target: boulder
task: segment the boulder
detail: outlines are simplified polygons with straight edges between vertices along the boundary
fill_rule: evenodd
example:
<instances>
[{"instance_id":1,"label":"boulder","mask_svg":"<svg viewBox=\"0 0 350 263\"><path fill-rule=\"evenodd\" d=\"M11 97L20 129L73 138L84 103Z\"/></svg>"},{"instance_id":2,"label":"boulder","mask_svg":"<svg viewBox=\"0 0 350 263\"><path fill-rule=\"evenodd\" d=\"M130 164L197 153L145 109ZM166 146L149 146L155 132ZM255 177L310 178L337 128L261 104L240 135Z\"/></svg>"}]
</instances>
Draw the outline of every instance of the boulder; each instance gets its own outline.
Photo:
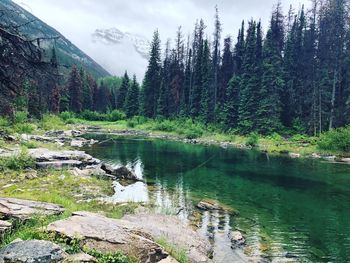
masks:
<instances>
[{"instance_id":1,"label":"boulder","mask_svg":"<svg viewBox=\"0 0 350 263\"><path fill-rule=\"evenodd\" d=\"M30 263L34 262L39 263L47 263L62 262L66 255L64 251L57 245L53 243L48 241L38 240L29 240L27 241L20 241L12 243L0 250L0 263L9 262L14 262L19 263L21 262L26 263Z\"/></svg>"},{"instance_id":2,"label":"boulder","mask_svg":"<svg viewBox=\"0 0 350 263\"><path fill-rule=\"evenodd\" d=\"M341 161L342 162L350 164L350 158L342 158Z\"/></svg>"},{"instance_id":3,"label":"boulder","mask_svg":"<svg viewBox=\"0 0 350 263\"><path fill-rule=\"evenodd\" d=\"M25 171L25 174L24 175L25 179L30 180L36 179L37 177L37 171L32 169Z\"/></svg>"},{"instance_id":4,"label":"boulder","mask_svg":"<svg viewBox=\"0 0 350 263\"><path fill-rule=\"evenodd\" d=\"M105 171L108 174L112 175L117 179L135 181L141 181L143 180L139 179L135 173L124 166L117 168L115 168L110 165L104 163L101 165L101 169Z\"/></svg>"},{"instance_id":5,"label":"boulder","mask_svg":"<svg viewBox=\"0 0 350 263\"><path fill-rule=\"evenodd\" d=\"M229 237L231 241L232 245L231 247L234 249L240 247L241 247L245 244L245 240L241 232L239 231L232 231L229 233Z\"/></svg>"},{"instance_id":6,"label":"boulder","mask_svg":"<svg viewBox=\"0 0 350 263\"><path fill-rule=\"evenodd\" d=\"M43 148L36 149L31 149L28 151L30 156L35 159L37 163L36 163L38 167L43 168L54 168L59 169L69 167L82 167L90 165L95 165L100 163L100 160L94 158L90 155L82 151L53 151Z\"/></svg>"},{"instance_id":7,"label":"boulder","mask_svg":"<svg viewBox=\"0 0 350 263\"><path fill-rule=\"evenodd\" d=\"M89 176L106 177L106 173L105 171L101 169L99 165L95 166L88 167L84 169L75 168L71 170L72 175L76 176L80 176L85 177Z\"/></svg>"},{"instance_id":8,"label":"boulder","mask_svg":"<svg viewBox=\"0 0 350 263\"><path fill-rule=\"evenodd\" d=\"M7 221L0 220L0 234L1 236L5 233L11 230L12 228L12 223L11 223Z\"/></svg>"},{"instance_id":9,"label":"boulder","mask_svg":"<svg viewBox=\"0 0 350 263\"><path fill-rule=\"evenodd\" d=\"M47 215L56 215L60 214L64 211L63 207L55 204L35 201L0 197L0 215L6 218L14 218L22 220L30 219L34 215L38 214Z\"/></svg>"},{"instance_id":10,"label":"boulder","mask_svg":"<svg viewBox=\"0 0 350 263\"><path fill-rule=\"evenodd\" d=\"M289 153L289 157L296 159L296 158L300 158L302 156L298 153Z\"/></svg>"},{"instance_id":11,"label":"boulder","mask_svg":"<svg viewBox=\"0 0 350 263\"><path fill-rule=\"evenodd\" d=\"M127 255L137 257L138 262L157 262L169 256L157 243L155 243L151 235L136 226L137 225L124 220L111 219L101 215L87 212L77 212L67 219L57 221L50 224L47 229L49 232L58 234L72 239L78 237L82 240L81 245L89 249L95 249L105 253L110 252L121 251Z\"/></svg>"},{"instance_id":12,"label":"boulder","mask_svg":"<svg viewBox=\"0 0 350 263\"><path fill-rule=\"evenodd\" d=\"M160 239L165 239L170 244L180 249L185 251L190 262L213 262L209 257L212 253L212 247L208 240L204 239L201 235L190 227L181 222L178 217L166 215L141 213L142 214L130 215L125 215L122 219L133 224L151 235L155 240Z\"/></svg>"}]
</instances>

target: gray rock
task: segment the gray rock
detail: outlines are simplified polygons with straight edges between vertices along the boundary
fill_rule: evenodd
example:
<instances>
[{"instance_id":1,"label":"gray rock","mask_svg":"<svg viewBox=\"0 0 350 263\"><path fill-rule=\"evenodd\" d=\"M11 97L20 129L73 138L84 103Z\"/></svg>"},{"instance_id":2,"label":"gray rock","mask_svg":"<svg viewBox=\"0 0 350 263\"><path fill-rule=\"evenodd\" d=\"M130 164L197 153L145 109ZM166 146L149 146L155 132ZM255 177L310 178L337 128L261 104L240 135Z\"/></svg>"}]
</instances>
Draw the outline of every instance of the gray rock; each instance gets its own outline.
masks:
<instances>
[{"instance_id":1,"label":"gray rock","mask_svg":"<svg viewBox=\"0 0 350 263\"><path fill-rule=\"evenodd\" d=\"M139 179L135 173L124 166L117 168L115 168L110 165L104 163L101 165L101 169L105 171L108 174L115 176L116 179L126 180L135 181L141 181L143 180Z\"/></svg>"},{"instance_id":2,"label":"gray rock","mask_svg":"<svg viewBox=\"0 0 350 263\"><path fill-rule=\"evenodd\" d=\"M341 162L344 162L350 164L350 158L343 158L342 157Z\"/></svg>"},{"instance_id":3,"label":"gray rock","mask_svg":"<svg viewBox=\"0 0 350 263\"><path fill-rule=\"evenodd\" d=\"M199 233L194 231L191 227L185 225L175 216L171 216L159 214L137 214L135 215L128 215L123 217L124 220L133 224L151 235L155 240L160 239L164 239L172 245L185 251L190 262L212 262L209 257L212 253L212 248L208 240L201 237Z\"/></svg>"},{"instance_id":4,"label":"gray rock","mask_svg":"<svg viewBox=\"0 0 350 263\"><path fill-rule=\"evenodd\" d=\"M81 245L91 249L95 249L104 252L110 252L121 251L128 255L137 256L138 258L138 262L157 262L169 256L159 245L154 242L151 235L136 226L136 225L124 220L111 219L98 214L86 212L76 212L69 218L51 223L47 228L49 232L58 234L70 238L78 237L82 240Z\"/></svg>"},{"instance_id":5,"label":"gray rock","mask_svg":"<svg viewBox=\"0 0 350 263\"><path fill-rule=\"evenodd\" d=\"M2 235L7 232L11 230L12 228L12 223L11 223L7 221L0 220L0 235Z\"/></svg>"},{"instance_id":6,"label":"gray rock","mask_svg":"<svg viewBox=\"0 0 350 263\"><path fill-rule=\"evenodd\" d=\"M54 168L59 169L69 167L81 167L89 165L95 165L100 163L100 160L96 159L82 151L53 151L43 148L36 149L29 149L29 155L35 159L38 167L43 168Z\"/></svg>"},{"instance_id":7,"label":"gray rock","mask_svg":"<svg viewBox=\"0 0 350 263\"><path fill-rule=\"evenodd\" d=\"M231 241L232 245L231 247L234 248L242 247L245 243L245 239L240 231L232 231L229 233L229 237Z\"/></svg>"},{"instance_id":8,"label":"gray rock","mask_svg":"<svg viewBox=\"0 0 350 263\"><path fill-rule=\"evenodd\" d=\"M26 171L24 177L26 178L24 179L31 180L36 179L37 177L37 171L32 169Z\"/></svg>"},{"instance_id":9,"label":"gray rock","mask_svg":"<svg viewBox=\"0 0 350 263\"><path fill-rule=\"evenodd\" d=\"M12 243L0 250L0 263L7 262L12 262L21 263L19 262L28 263L46 263L61 262L66 256L63 250L57 245L53 243L48 241L38 240L31 240L27 241L21 241Z\"/></svg>"},{"instance_id":10,"label":"gray rock","mask_svg":"<svg viewBox=\"0 0 350 263\"><path fill-rule=\"evenodd\" d=\"M30 218L34 215L40 214L45 215L55 215L60 214L64 211L63 207L58 205L49 203L18 199L12 198L8 198L0 197L0 215L6 218L14 218L22 220L25 220Z\"/></svg>"},{"instance_id":11,"label":"gray rock","mask_svg":"<svg viewBox=\"0 0 350 263\"><path fill-rule=\"evenodd\" d=\"M224 211L232 215L236 215L239 213L230 207L224 205L215 200L207 199L199 202L196 206L198 209L206 211Z\"/></svg>"}]
</instances>

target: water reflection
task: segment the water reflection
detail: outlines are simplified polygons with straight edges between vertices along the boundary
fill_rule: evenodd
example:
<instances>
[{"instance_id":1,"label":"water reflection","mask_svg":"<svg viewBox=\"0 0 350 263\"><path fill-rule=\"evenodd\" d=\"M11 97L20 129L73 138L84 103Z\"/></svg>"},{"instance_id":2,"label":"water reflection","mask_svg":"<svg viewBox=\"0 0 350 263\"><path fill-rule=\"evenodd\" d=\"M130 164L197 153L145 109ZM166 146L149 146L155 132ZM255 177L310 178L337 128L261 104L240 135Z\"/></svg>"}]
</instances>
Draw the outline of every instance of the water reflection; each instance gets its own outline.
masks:
<instances>
[{"instance_id":1,"label":"water reflection","mask_svg":"<svg viewBox=\"0 0 350 263\"><path fill-rule=\"evenodd\" d=\"M113 200L133 199L155 204L159 212L178 215L184 222L197 226L202 235L209 239L215 248L214 255L217 262L240 262L246 256L254 261L266 257L273 262L347 262L350 257L350 185L350 166L323 163L313 160L293 160L281 157L266 158L266 154L261 154L251 151L243 151L214 147L196 146L173 142L153 140L117 139L114 143L94 146L85 150L94 156L115 165L125 165L134 170L139 177L145 180L146 184L133 185L123 188L117 184ZM197 211L194 206L204 198L215 199L239 211L241 216L232 217L224 213ZM234 229L243 230L247 245L242 256L240 249L236 251L232 250L228 233Z\"/></svg>"}]
</instances>

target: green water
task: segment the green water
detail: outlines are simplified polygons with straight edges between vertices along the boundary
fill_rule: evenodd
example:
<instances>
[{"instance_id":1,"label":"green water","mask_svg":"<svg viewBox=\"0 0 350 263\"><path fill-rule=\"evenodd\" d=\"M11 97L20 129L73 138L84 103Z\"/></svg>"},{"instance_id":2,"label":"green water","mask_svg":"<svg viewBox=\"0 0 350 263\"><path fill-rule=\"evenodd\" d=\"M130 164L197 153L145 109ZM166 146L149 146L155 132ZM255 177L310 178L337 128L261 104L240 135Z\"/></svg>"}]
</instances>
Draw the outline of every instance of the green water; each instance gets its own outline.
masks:
<instances>
[{"instance_id":1,"label":"green water","mask_svg":"<svg viewBox=\"0 0 350 263\"><path fill-rule=\"evenodd\" d=\"M202 198L215 199L239 211L239 217L203 213L199 223L200 231L214 244L214 258L219 262L234 262L236 254L232 252L227 235L230 230L237 228L245 233L247 244L244 252L252 258L263 257L275 262L289 261L304 262L350 262L350 165L329 163L318 160L298 160L285 157L270 157L262 153L232 149L225 149L215 146L192 145L169 141L117 137L113 140L84 149L95 157L115 165L126 165L135 170L138 175L146 180L147 185L135 185L131 191L137 198L157 204L163 212L170 213L183 208L179 216L186 222L191 222L195 204ZM104 140L106 136L99 136L99 140Z\"/></svg>"}]
</instances>

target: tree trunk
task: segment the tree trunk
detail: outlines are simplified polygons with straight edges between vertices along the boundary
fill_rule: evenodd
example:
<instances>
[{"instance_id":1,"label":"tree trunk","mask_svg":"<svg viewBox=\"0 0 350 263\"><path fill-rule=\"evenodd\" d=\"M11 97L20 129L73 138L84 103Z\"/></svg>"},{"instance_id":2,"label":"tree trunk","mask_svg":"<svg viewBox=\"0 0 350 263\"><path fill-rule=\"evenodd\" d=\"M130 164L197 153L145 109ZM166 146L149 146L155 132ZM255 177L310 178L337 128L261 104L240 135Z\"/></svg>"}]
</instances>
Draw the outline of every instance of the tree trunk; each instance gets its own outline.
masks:
<instances>
[{"instance_id":1,"label":"tree trunk","mask_svg":"<svg viewBox=\"0 0 350 263\"><path fill-rule=\"evenodd\" d=\"M334 121L335 102L336 89L337 77L337 70L334 71L333 82L332 92L331 107L330 118L329 125L329 129L330 131L333 127Z\"/></svg>"}]
</instances>

